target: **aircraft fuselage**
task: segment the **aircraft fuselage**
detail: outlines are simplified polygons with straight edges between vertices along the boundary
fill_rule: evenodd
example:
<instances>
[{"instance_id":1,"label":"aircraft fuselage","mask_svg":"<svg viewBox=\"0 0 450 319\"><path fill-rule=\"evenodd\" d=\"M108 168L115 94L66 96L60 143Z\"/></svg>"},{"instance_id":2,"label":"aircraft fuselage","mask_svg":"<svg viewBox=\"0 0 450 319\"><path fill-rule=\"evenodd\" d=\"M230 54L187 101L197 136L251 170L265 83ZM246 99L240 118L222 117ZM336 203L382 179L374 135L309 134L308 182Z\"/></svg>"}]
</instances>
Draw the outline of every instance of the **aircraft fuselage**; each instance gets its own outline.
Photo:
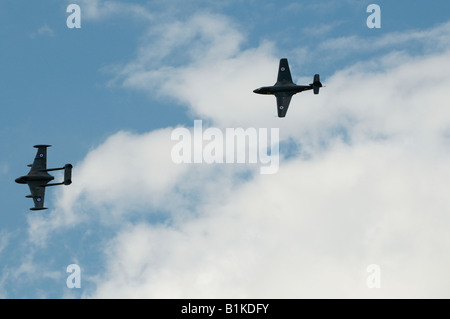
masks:
<instances>
[{"instance_id":1,"label":"aircraft fuselage","mask_svg":"<svg viewBox=\"0 0 450 319\"><path fill-rule=\"evenodd\" d=\"M29 174L29 175L22 176L16 179L15 180L16 183L23 184L27 184L30 182L41 182L44 184L45 184L53 180L55 178L54 177L48 174L42 175L44 174L37 175L33 175Z\"/></svg>"},{"instance_id":2,"label":"aircraft fuselage","mask_svg":"<svg viewBox=\"0 0 450 319\"><path fill-rule=\"evenodd\" d=\"M306 85L287 84L285 85L278 85L262 87L259 88L254 90L253 92L259 94L273 94L280 93L284 92L294 94L307 90L313 89L312 85L304 86Z\"/></svg>"}]
</instances>

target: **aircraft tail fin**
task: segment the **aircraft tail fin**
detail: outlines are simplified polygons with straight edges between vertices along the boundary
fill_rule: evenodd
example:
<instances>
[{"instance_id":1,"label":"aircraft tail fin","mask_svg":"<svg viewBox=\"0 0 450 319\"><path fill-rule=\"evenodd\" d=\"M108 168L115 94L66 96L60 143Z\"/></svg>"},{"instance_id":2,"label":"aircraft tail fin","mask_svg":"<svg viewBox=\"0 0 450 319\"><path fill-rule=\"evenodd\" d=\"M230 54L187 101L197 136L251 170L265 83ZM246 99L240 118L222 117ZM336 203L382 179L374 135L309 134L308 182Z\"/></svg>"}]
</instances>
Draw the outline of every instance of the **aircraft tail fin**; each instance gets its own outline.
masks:
<instances>
[{"instance_id":1,"label":"aircraft tail fin","mask_svg":"<svg viewBox=\"0 0 450 319\"><path fill-rule=\"evenodd\" d=\"M63 184L66 185L70 185L72 182L71 177L72 179L72 170L73 166L70 164L66 164L64 167L64 180Z\"/></svg>"},{"instance_id":2,"label":"aircraft tail fin","mask_svg":"<svg viewBox=\"0 0 450 319\"><path fill-rule=\"evenodd\" d=\"M321 82L320 83L320 78L319 74L315 74L314 77L313 84L312 82L313 90L314 94L319 94L320 87L322 87L323 86Z\"/></svg>"}]
</instances>

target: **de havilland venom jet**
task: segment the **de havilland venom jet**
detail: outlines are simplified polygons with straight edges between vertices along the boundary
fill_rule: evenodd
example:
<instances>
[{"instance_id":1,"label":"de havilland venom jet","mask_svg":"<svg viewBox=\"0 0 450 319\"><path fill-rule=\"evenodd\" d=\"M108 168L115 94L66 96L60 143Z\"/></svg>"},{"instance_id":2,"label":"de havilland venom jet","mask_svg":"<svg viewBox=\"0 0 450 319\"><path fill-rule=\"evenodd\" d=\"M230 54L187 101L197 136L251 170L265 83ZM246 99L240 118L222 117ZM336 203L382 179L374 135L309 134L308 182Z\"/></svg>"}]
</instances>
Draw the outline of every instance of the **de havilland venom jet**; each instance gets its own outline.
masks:
<instances>
[{"instance_id":1,"label":"de havilland venom jet","mask_svg":"<svg viewBox=\"0 0 450 319\"><path fill-rule=\"evenodd\" d=\"M27 175L17 178L15 181L20 184L28 184L31 194L26 196L28 198L33 198L35 207L29 210L41 210L48 209L44 207L45 188L50 186L65 185L71 185L72 164L67 164L61 168L47 169L47 148L52 145L35 145L34 147L38 149L33 164L27 166L32 168ZM60 183L56 183L48 184L55 178L47 173L50 171L55 171L58 170L64 170L64 181Z\"/></svg>"},{"instance_id":2,"label":"de havilland venom jet","mask_svg":"<svg viewBox=\"0 0 450 319\"><path fill-rule=\"evenodd\" d=\"M263 94L270 94L275 95L277 102L278 117L285 117L291 100L292 96L297 93L308 90L313 90L314 94L318 94L320 87L322 87L320 80L319 74L315 74L314 77L313 83L308 85L297 85L293 83L287 59L282 57L279 64L278 75L277 81L274 86L270 86L258 88L253 91L254 93Z\"/></svg>"}]
</instances>

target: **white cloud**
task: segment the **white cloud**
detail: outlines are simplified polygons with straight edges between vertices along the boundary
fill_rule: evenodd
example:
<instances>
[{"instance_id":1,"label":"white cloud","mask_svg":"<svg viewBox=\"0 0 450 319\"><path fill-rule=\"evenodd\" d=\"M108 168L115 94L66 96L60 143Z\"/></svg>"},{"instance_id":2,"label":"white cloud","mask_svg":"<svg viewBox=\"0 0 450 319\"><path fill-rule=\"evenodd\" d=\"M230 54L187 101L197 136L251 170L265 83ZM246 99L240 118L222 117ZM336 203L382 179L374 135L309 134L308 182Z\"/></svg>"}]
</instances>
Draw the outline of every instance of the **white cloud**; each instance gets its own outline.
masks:
<instances>
[{"instance_id":1,"label":"white cloud","mask_svg":"<svg viewBox=\"0 0 450 319\"><path fill-rule=\"evenodd\" d=\"M114 67L117 75L113 83L121 83L124 87L142 90L165 98L170 97L187 105L194 116L199 116L203 119L213 119L216 125L233 127L237 125L245 126L251 123L255 126L261 126L260 122L248 121L254 114L261 113L265 106L271 105L272 114L276 114L272 98L265 99L262 106L254 103L258 98L252 91L258 86L274 84L276 77L276 59L272 57L273 45L267 42L262 43L259 47L241 51L243 36L235 29L229 27L234 23L221 15L198 14L185 21L170 22L151 29L140 48L136 59L123 67ZM178 67L170 65L167 61L179 59L180 53L186 64ZM269 116L270 121L266 121L264 127L274 122L273 116Z\"/></svg>"},{"instance_id":2,"label":"white cloud","mask_svg":"<svg viewBox=\"0 0 450 319\"><path fill-rule=\"evenodd\" d=\"M450 204L444 193L450 176L447 163L425 153L418 159L416 152L409 153L395 147L374 143L356 148L341 144L334 145L334 150L310 161L293 160L283 166L276 176L257 176L252 182L237 187L222 201L227 204L200 207L199 217L185 220L172 226L139 225L125 228L112 243L109 258L107 275L98 282L98 290L92 297L201 298L272 298L335 297L407 297L448 296L447 282L439 282L432 271L445 274L450 261L444 253L450 244L445 226L449 221L446 212ZM375 291L366 288L366 267L373 263L380 264L383 290ZM217 192L216 198L224 196Z\"/></svg>"},{"instance_id":3,"label":"white cloud","mask_svg":"<svg viewBox=\"0 0 450 319\"><path fill-rule=\"evenodd\" d=\"M164 96L173 96L188 107L195 118L209 119L213 125L221 127L279 127L282 140L292 139L300 148L300 153L281 162L279 172L274 175L259 175L251 170L249 178L238 178L246 170L234 165L174 165L170 159L170 128L139 135L119 132L93 150L74 169L74 184L65 190L56 210L46 219L29 219L34 238L38 238L42 228L54 230L97 219L103 225L120 225L117 236L106 246L106 273L98 277L96 290L85 297L213 298L388 297L448 297L450 293L446 274L450 263L447 253L450 243L447 233L449 200L446 194L450 179L448 139L450 126L449 98L450 72L448 43L442 45L439 31L428 33L433 39L418 37L413 41L433 41L443 49L433 54L416 57L405 53L391 53L337 72L325 81L327 85L318 97L306 92L294 97L286 119L276 119L275 98L252 94L254 87L271 84L275 81L277 64L272 43L265 43L256 48L242 50L243 35L228 27L226 18L201 14L183 22L173 22L173 33L149 36L161 45L157 52L147 53L148 43L144 40L136 59L118 71L118 79L125 87L150 90L154 87ZM381 268L381 289L368 289L366 267L377 263ZM164 60L184 49L188 60L184 66L164 64ZM167 221L153 224L145 218L163 210ZM174 43L179 30L186 30L190 43ZM164 65L153 64L154 56ZM137 212L141 219L130 222Z\"/></svg>"}]
</instances>

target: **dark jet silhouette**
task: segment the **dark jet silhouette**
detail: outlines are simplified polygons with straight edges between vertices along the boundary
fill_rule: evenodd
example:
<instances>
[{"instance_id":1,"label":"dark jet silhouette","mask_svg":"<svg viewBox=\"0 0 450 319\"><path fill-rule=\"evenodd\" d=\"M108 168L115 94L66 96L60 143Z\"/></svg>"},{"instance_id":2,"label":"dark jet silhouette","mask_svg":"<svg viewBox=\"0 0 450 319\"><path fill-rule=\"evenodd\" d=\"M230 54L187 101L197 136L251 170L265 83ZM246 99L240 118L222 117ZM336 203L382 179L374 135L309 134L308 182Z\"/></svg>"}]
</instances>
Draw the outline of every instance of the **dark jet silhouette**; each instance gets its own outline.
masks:
<instances>
[{"instance_id":1,"label":"dark jet silhouette","mask_svg":"<svg viewBox=\"0 0 450 319\"><path fill-rule=\"evenodd\" d=\"M38 148L34 163L27 166L32 168L27 175L17 178L15 181L20 184L28 184L32 195L25 196L28 198L33 198L35 207L29 210L41 210L48 209L44 207L45 187L61 185L70 185L71 183L72 164L67 164L61 168L47 169L47 148L52 145L36 145L33 147ZM50 181L54 180L54 177L47 173L50 171L55 171L58 170L64 170L64 182L49 184Z\"/></svg>"},{"instance_id":2,"label":"dark jet silhouette","mask_svg":"<svg viewBox=\"0 0 450 319\"><path fill-rule=\"evenodd\" d=\"M277 101L278 117L285 117L291 100L292 96L297 93L308 90L313 90L314 94L318 94L320 87L322 87L320 80L319 74L315 74L314 77L313 83L308 85L297 85L293 83L287 59L282 57L279 64L278 75L277 81L274 86L270 86L258 88L253 91L254 93L263 94L270 94L275 95Z\"/></svg>"}]
</instances>

